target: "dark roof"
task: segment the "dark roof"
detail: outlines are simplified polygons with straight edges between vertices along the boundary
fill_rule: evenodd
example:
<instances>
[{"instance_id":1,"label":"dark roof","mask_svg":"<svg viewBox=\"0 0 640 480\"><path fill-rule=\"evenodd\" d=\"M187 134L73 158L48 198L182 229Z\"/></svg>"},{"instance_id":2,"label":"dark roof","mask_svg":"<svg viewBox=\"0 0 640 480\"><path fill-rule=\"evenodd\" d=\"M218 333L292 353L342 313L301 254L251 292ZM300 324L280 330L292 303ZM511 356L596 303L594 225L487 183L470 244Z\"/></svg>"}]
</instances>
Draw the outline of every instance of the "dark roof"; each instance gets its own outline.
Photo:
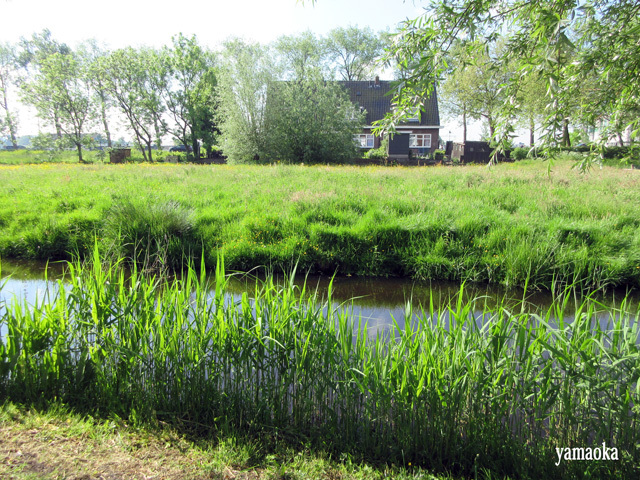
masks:
<instances>
[{"instance_id":1,"label":"dark roof","mask_svg":"<svg viewBox=\"0 0 640 480\"><path fill-rule=\"evenodd\" d=\"M381 80L377 82L373 80L371 81L340 81L338 83L346 88L352 102L366 110L366 125L370 125L375 121L382 119L391 109L391 103L393 95L392 88L392 82ZM426 126L439 126L440 122L436 91L435 87L430 98L426 98L424 104L424 110L420 116L420 122L406 122L407 126L415 125Z\"/></svg>"}]
</instances>

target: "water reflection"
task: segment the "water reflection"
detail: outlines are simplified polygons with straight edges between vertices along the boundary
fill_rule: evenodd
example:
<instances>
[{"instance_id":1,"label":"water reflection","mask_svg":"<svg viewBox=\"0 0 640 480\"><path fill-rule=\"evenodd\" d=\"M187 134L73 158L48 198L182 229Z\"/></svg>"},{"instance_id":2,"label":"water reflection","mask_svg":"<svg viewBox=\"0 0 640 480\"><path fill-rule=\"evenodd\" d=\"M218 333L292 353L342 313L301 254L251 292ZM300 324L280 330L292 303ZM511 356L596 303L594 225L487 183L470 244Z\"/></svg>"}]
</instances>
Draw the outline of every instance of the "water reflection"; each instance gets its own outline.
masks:
<instances>
[{"instance_id":1,"label":"water reflection","mask_svg":"<svg viewBox=\"0 0 640 480\"><path fill-rule=\"evenodd\" d=\"M390 278L386 279L351 277L338 277L332 278L321 276L297 276L293 282L301 289L305 284L307 293L315 292L324 301L331 281L333 303L351 311L353 315L368 326L369 335L387 331L395 320L400 328L404 328L406 311L411 307L414 319L421 314L421 308L428 312L431 301L437 311L462 295L462 305L476 298L474 317L481 324L487 317L486 312L495 310L498 303L519 312L523 309L528 312L545 314L553 303L553 296L548 292L524 292L519 289L508 290L495 286L467 284L461 292L459 284L440 282L420 283L405 279ZM3 287L0 291L0 311L13 298L24 299L30 304L40 301L48 294L55 294L56 280L64 278L65 262L50 263L31 261L2 260ZM612 308L617 308L623 299L627 296L627 309L637 313L640 297L637 291L629 295L627 291L610 290L604 295L594 296L602 305L603 315L598 317L602 328L607 328L611 321L610 314ZM250 297L255 290L256 276L232 275L228 284L226 303L238 302L245 291ZM583 299L573 293L564 310L564 320L571 322L576 309ZM282 276L276 276L275 281L283 284L287 280ZM444 314L443 320L448 321L448 315Z\"/></svg>"}]
</instances>

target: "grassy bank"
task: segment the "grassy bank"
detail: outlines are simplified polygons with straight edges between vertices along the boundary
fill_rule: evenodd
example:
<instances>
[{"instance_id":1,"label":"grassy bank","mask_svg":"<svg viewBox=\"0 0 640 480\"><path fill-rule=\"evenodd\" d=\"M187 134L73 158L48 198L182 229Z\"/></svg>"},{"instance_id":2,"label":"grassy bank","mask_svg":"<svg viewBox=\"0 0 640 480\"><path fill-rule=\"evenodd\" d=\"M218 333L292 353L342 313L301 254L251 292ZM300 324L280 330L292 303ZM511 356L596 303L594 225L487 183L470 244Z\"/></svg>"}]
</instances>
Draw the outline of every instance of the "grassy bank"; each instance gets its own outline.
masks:
<instances>
[{"instance_id":1,"label":"grassy bank","mask_svg":"<svg viewBox=\"0 0 640 480\"><path fill-rule=\"evenodd\" d=\"M226 281L222 271L217 272L215 285L205 285L203 275L190 270L182 280L167 281L136 275L127 280L118 268L102 266L97 258L91 265L73 268L68 285L60 284L58 294L33 307L19 300L4 306L0 320L0 398L40 407L59 401L78 411L104 418L122 417L135 425L168 425L197 436L244 434L253 438L269 452L280 444L324 452L336 459L345 456L379 465L417 466L458 475L473 475L476 469L519 478L635 478L640 472L639 386L640 366L638 312L626 312L625 304L605 312L597 302L586 300L579 308L572 323L565 322L564 309L570 296L559 297L544 315L532 315L501 306L484 310L484 325L478 326L471 313L483 309L482 299L463 302L459 296L439 310L427 307L409 327L393 330L389 337L370 337L347 312L335 310L330 301L325 305L298 300L305 293L267 281L256 285L255 301L245 295L237 305L224 305ZM601 446L603 442L618 449L617 461L557 462L556 448ZM605 327L603 314L612 319Z\"/></svg>"},{"instance_id":2,"label":"grassy bank","mask_svg":"<svg viewBox=\"0 0 640 480\"><path fill-rule=\"evenodd\" d=\"M268 452L250 438L234 437L193 439L169 428L141 428L115 416L109 419L103 419L75 414L65 408L56 405L42 411L8 402L0 406L0 427L3 437L0 447L0 477L7 480L113 479L126 480L154 479L159 480L379 480L392 478L399 480L449 480L448 476L433 476L420 469L397 467L376 468L352 462L347 456L340 462L320 453L290 448L285 445Z\"/></svg>"},{"instance_id":3,"label":"grassy bank","mask_svg":"<svg viewBox=\"0 0 640 480\"><path fill-rule=\"evenodd\" d=\"M55 164L0 166L0 196L7 200L0 208L0 256L21 258L68 258L72 251L87 253L97 237L104 252L111 249L115 256L146 258L178 267L188 255L198 259L204 249L206 264L213 269L217 253L223 253L229 269L248 270L261 264L285 271L297 262L301 271L380 276L395 275L422 279L465 280L520 285L550 286L554 279L594 288L610 285L640 286L640 205L639 171L605 168L583 176L571 169L572 161L557 161L549 178L545 162L526 161L489 168L482 166L428 168L267 166L123 165L59 165Z\"/></svg>"}]
</instances>

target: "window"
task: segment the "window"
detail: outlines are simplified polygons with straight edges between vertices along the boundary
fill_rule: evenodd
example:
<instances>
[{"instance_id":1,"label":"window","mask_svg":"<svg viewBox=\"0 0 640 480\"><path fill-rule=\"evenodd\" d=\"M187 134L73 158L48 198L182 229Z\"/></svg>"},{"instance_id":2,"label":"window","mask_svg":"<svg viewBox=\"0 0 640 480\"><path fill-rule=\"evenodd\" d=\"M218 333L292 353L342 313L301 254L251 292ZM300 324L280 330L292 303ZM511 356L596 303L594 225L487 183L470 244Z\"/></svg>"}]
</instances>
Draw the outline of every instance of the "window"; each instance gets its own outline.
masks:
<instances>
[{"instance_id":1,"label":"window","mask_svg":"<svg viewBox=\"0 0 640 480\"><path fill-rule=\"evenodd\" d=\"M409 148L431 148L431 134L410 134L410 139Z\"/></svg>"},{"instance_id":2,"label":"window","mask_svg":"<svg viewBox=\"0 0 640 480\"><path fill-rule=\"evenodd\" d=\"M415 108L407 119L408 122L413 123L419 123L420 121L420 108Z\"/></svg>"},{"instance_id":3,"label":"window","mask_svg":"<svg viewBox=\"0 0 640 480\"><path fill-rule=\"evenodd\" d=\"M355 135L355 140L357 144L360 148L373 148L374 146L374 136L371 134L357 134L359 135Z\"/></svg>"}]
</instances>

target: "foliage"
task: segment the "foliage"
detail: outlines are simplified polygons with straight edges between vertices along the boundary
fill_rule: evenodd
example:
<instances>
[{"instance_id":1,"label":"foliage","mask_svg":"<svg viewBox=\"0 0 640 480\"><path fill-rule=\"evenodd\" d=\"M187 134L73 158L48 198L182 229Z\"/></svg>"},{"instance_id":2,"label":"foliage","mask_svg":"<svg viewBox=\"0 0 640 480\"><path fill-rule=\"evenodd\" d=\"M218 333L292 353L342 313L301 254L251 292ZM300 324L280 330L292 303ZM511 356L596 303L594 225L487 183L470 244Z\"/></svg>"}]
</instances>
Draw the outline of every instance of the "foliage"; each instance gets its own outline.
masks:
<instances>
[{"instance_id":1,"label":"foliage","mask_svg":"<svg viewBox=\"0 0 640 480\"><path fill-rule=\"evenodd\" d=\"M283 82L273 85L269 91L270 96L267 100L268 138L268 157L288 163L329 163L340 162L353 158L356 154L356 147L352 136L363 126L364 117L351 102L347 95L339 85L324 81L317 72L309 71L303 79L290 82Z\"/></svg>"},{"instance_id":2,"label":"foliage","mask_svg":"<svg viewBox=\"0 0 640 480\"><path fill-rule=\"evenodd\" d=\"M200 139L209 150L214 142L214 133L217 129L215 123L215 109L216 105L215 90L217 81L214 69L214 58L211 52L205 50L198 44L195 36L187 38L181 34L172 38L173 44L171 49L165 48L163 52L169 69L168 84L164 92L167 110L173 118L175 127L169 131L181 144L191 146L193 154L196 158L200 157Z\"/></svg>"},{"instance_id":3,"label":"foliage","mask_svg":"<svg viewBox=\"0 0 640 480\"><path fill-rule=\"evenodd\" d=\"M222 146L231 163L251 163L273 161L314 163L321 162L337 162L352 158L356 154L353 136L362 124L362 117L339 86L324 80L317 64L318 58L309 56L309 49L314 39L303 36L299 38L282 37L277 47L284 60L283 67L294 70L283 71L276 68L274 59L266 49L237 40L226 43L224 68L219 91L222 140ZM288 81L277 81L281 77L293 79Z\"/></svg>"},{"instance_id":4,"label":"foliage","mask_svg":"<svg viewBox=\"0 0 640 480\"><path fill-rule=\"evenodd\" d=\"M517 147L511 151L511 157L512 159L517 161L519 160L523 160L527 157L529 149L522 147Z\"/></svg>"},{"instance_id":5,"label":"foliage","mask_svg":"<svg viewBox=\"0 0 640 480\"><path fill-rule=\"evenodd\" d=\"M514 60L520 67L517 79L529 76L545 79L548 109L544 123L550 143L555 143L557 132L564 132L564 142L568 135L568 119L574 106L596 116L600 106L576 94L584 77L594 72L599 86L609 93L605 98L612 115L628 119L621 124L637 129L639 120L624 115L638 106L637 93L640 89L640 65L637 39L640 22L636 2L621 0L610 2L589 1L585 3L570 2L542 3L518 1L496 2L492 0L470 1L463 0L453 3L444 1L434 2L419 18L407 21L393 39L393 43L386 56L386 61L406 72L399 84L394 101L398 106L379 127L390 130L410 113L420 100L430 93L446 68L445 57L457 38L470 45L480 37L494 43L507 30L511 35L503 50L492 60L498 70ZM511 133L511 119L517 112L518 81L512 78L504 88L508 98L501 108L500 117L504 119L495 136L505 140Z\"/></svg>"},{"instance_id":6,"label":"foliage","mask_svg":"<svg viewBox=\"0 0 640 480\"><path fill-rule=\"evenodd\" d=\"M364 154L364 158L371 159L387 159L388 153L389 137L385 136L378 148L369 150Z\"/></svg>"},{"instance_id":7,"label":"foliage","mask_svg":"<svg viewBox=\"0 0 640 480\"><path fill-rule=\"evenodd\" d=\"M275 80L277 73L266 49L256 44L249 44L237 39L225 43L223 52L224 62L221 70L218 94L220 101L218 116L221 132L221 143L230 163L255 163L266 150L266 124L265 114L268 90Z\"/></svg>"},{"instance_id":8,"label":"foliage","mask_svg":"<svg viewBox=\"0 0 640 480\"><path fill-rule=\"evenodd\" d=\"M274 47L275 52L281 64L278 71L283 73L282 80L298 80L306 78L308 72L311 70L324 72L326 68L325 62L326 52L326 47L322 40L318 39L312 32L308 31L296 36L282 36L275 42Z\"/></svg>"},{"instance_id":9,"label":"foliage","mask_svg":"<svg viewBox=\"0 0 640 480\"><path fill-rule=\"evenodd\" d=\"M324 44L327 54L334 67L334 71L338 73L342 80L349 81L361 81L373 79L377 62L383 51L383 43L380 36L367 27L361 29L353 26L335 28L329 32Z\"/></svg>"},{"instance_id":10,"label":"foliage","mask_svg":"<svg viewBox=\"0 0 640 480\"><path fill-rule=\"evenodd\" d=\"M0 119L0 136L7 135L14 147L18 146L17 139L18 117L9 107L9 96L11 85L15 80L17 66L15 46L7 43L5 44L0 44L0 107L4 112Z\"/></svg>"},{"instance_id":11,"label":"foliage","mask_svg":"<svg viewBox=\"0 0 640 480\"><path fill-rule=\"evenodd\" d=\"M160 96L166 87L167 75L166 64L158 51L147 48L142 48L138 50L128 47L110 53L107 57L103 59L100 67L104 75L106 90L114 99L121 111L126 117L142 152L145 161L153 161L152 147L155 140L156 146L166 131L166 124L163 118L165 107Z\"/></svg>"},{"instance_id":12,"label":"foliage","mask_svg":"<svg viewBox=\"0 0 640 480\"><path fill-rule=\"evenodd\" d=\"M66 54L54 53L40 60L38 72L32 80L22 85L23 101L36 107L40 118L53 125L72 142L77 149L79 162L83 163L82 147L87 144L86 130L94 115L91 100L90 86L87 77L86 66L79 57L71 53Z\"/></svg>"},{"instance_id":13,"label":"foliage","mask_svg":"<svg viewBox=\"0 0 640 480\"><path fill-rule=\"evenodd\" d=\"M81 45L79 49L79 54L83 59L87 66L87 79L91 86L94 104L100 118L106 137L107 148L112 148L111 133L109 127L109 118L108 113L114 105L113 99L107 90L104 78L105 73L104 68L104 60L108 54L104 49L99 46L95 40L90 40Z\"/></svg>"},{"instance_id":14,"label":"foliage","mask_svg":"<svg viewBox=\"0 0 640 480\"><path fill-rule=\"evenodd\" d=\"M463 115L463 123L469 117L477 120L484 119L488 128L490 138L493 138L500 113L500 109L505 100L504 85L513 74L513 65L494 66L492 59L503 46L499 45L495 48L481 42L475 42L464 46L459 45L452 50L452 60L449 64L449 69L446 79L441 88L441 98L445 107L453 116ZM464 126L463 141L466 141L466 123Z\"/></svg>"}]
</instances>

